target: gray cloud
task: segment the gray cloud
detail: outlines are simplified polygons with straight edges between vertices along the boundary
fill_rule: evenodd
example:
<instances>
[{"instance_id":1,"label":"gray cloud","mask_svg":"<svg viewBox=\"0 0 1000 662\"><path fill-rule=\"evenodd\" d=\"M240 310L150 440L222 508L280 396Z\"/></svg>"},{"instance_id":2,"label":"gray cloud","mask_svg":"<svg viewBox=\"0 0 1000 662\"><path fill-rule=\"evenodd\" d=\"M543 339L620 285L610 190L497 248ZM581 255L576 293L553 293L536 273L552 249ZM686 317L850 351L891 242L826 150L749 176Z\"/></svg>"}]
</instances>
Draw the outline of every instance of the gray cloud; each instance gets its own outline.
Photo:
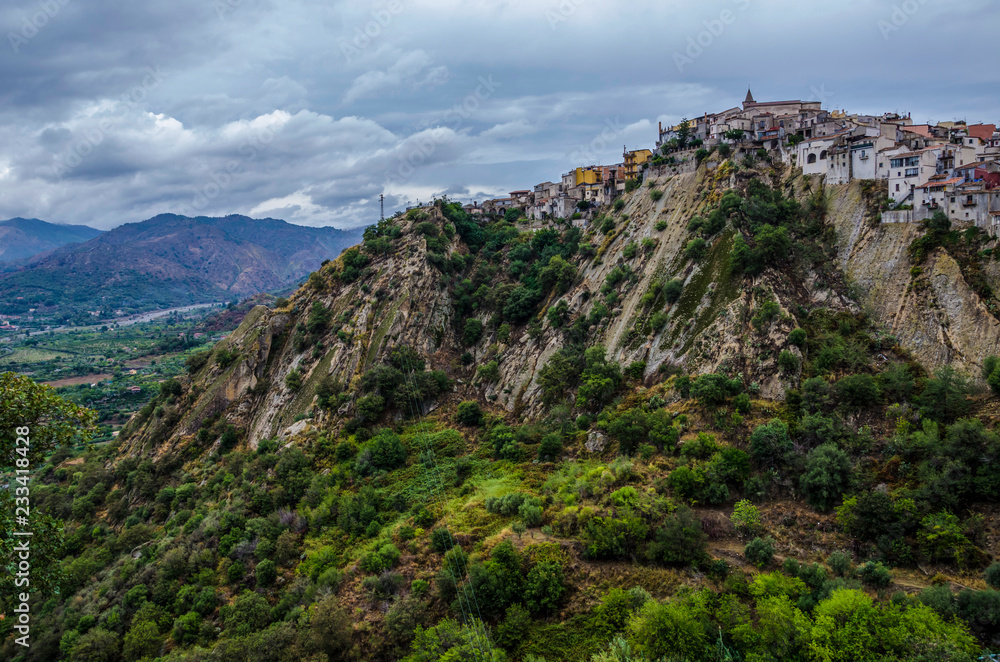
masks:
<instances>
[{"instance_id":1,"label":"gray cloud","mask_svg":"<svg viewBox=\"0 0 1000 662\"><path fill-rule=\"evenodd\" d=\"M910 111L916 120L996 121L999 94L994 67L1000 48L993 36L1000 14L998 3L974 0L957 5L939 0L852 0L822 4L772 0L719 0L703 3L638 1L625 6L588 0L390 0L375 3L243 0L149 0L138 4L107 0L17 0L0 9L0 215L34 216L107 228L164 212L279 216L300 224L354 226L377 220L379 194L385 192L389 210L437 195L476 200L558 177L572 166L618 161L622 149L652 145L658 121L671 122L740 103L749 83L758 98L824 98L827 106L867 112Z\"/></svg>"}]
</instances>

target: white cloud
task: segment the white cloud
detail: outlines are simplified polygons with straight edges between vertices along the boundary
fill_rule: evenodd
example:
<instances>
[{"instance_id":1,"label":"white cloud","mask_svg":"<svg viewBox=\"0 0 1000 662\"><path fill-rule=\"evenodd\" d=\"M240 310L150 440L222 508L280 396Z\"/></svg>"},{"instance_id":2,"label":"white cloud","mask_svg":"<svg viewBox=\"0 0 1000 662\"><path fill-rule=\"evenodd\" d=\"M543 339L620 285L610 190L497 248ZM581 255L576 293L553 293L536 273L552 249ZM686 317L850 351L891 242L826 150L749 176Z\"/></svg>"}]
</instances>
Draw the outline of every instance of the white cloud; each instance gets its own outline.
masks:
<instances>
[{"instance_id":1,"label":"white cloud","mask_svg":"<svg viewBox=\"0 0 1000 662\"><path fill-rule=\"evenodd\" d=\"M484 131L479 136L486 138L501 138L519 137L531 134L536 130L529 122L523 119L513 121L495 125Z\"/></svg>"},{"instance_id":2,"label":"white cloud","mask_svg":"<svg viewBox=\"0 0 1000 662\"><path fill-rule=\"evenodd\" d=\"M438 86L446 82L448 77L447 66L435 65L429 55L422 50L414 50L400 56L391 66L384 70L373 70L365 73L355 79L344 96L344 103L349 104L363 98L378 96L385 92L405 87L411 90Z\"/></svg>"},{"instance_id":3,"label":"white cloud","mask_svg":"<svg viewBox=\"0 0 1000 662\"><path fill-rule=\"evenodd\" d=\"M136 3L90 0L69 4L15 56L0 58L0 216L29 216L109 227L166 212L287 214L295 223L357 225L377 219L378 194L385 191L397 206L443 193L471 198L525 188L586 162L615 163L623 149L653 145L657 120L670 123L740 103L749 82L758 98L810 98L813 88L829 90L835 106L868 112L912 110L915 118L996 120L1000 89L983 67L956 67L953 58L928 51L915 53L905 69L893 65L901 49L926 41L979 43L978 62L997 61L1000 48L993 36L1000 4L971 0L960 5L926 2L885 42L876 23L892 14L890 5L863 0L814 7L771 0L722 0L715 4L639 0L624 11L617 5L586 0L406 0L358 59L346 62L339 43L367 25L382 3L242 0L221 18L205 0L148 0ZM737 16L680 75L671 58L728 7ZM0 33L19 29L23 12L0 9ZM115 40L100 39L109 16L115 16ZM780 76L761 70L760 62L784 62ZM548 11L562 11L557 26L546 19ZM798 29L804 23L824 26L820 31ZM496 81L484 95L482 80Z\"/></svg>"}]
</instances>

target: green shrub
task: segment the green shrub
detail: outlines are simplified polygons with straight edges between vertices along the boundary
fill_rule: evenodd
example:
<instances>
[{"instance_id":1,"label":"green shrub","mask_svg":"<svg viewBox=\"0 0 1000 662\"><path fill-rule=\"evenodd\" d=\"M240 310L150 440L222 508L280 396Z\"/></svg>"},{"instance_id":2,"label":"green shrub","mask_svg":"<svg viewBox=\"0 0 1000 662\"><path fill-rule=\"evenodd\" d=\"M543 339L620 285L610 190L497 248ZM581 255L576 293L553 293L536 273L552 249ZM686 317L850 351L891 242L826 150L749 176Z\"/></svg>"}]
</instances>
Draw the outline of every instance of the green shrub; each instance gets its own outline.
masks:
<instances>
[{"instance_id":1,"label":"green shrub","mask_svg":"<svg viewBox=\"0 0 1000 662\"><path fill-rule=\"evenodd\" d=\"M541 561L531 568L526 578L524 596L528 607L532 612L550 614L557 610L567 589L565 583L565 576L561 565L555 561Z\"/></svg>"},{"instance_id":2,"label":"green shrub","mask_svg":"<svg viewBox=\"0 0 1000 662\"><path fill-rule=\"evenodd\" d=\"M499 380L500 376L497 360L491 360L478 368L477 373L477 379L489 382L495 382Z\"/></svg>"},{"instance_id":3,"label":"green shrub","mask_svg":"<svg viewBox=\"0 0 1000 662\"><path fill-rule=\"evenodd\" d=\"M667 484L673 493L680 498L688 501L692 501L696 500L700 497L705 486L706 479L703 470L697 469L693 469L687 466L680 466L672 471L667 477Z\"/></svg>"},{"instance_id":4,"label":"green shrub","mask_svg":"<svg viewBox=\"0 0 1000 662\"><path fill-rule=\"evenodd\" d=\"M356 408L359 419L363 422L370 422L376 420L382 413L385 409L385 399L379 395L370 395L358 399Z\"/></svg>"},{"instance_id":5,"label":"green shrub","mask_svg":"<svg viewBox=\"0 0 1000 662\"><path fill-rule=\"evenodd\" d=\"M853 568L853 564L850 555L842 551L837 550L831 554L827 561L834 573L839 576L844 577L850 576Z\"/></svg>"},{"instance_id":6,"label":"green shrub","mask_svg":"<svg viewBox=\"0 0 1000 662\"><path fill-rule=\"evenodd\" d=\"M824 444L810 451L806 459L805 470L800 479L800 486L809 504L821 512L829 512L843 494L848 491L853 481L853 471L849 455L832 444Z\"/></svg>"},{"instance_id":7,"label":"green shrub","mask_svg":"<svg viewBox=\"0 0 1000 662\"><path fill-rule=\"evenodd\" d=\"M880 562L870 561L859 567L859 573L862 580L865 584L878 588L883 588L892 583L892 575L888 568Z\"/></svg>"},{"instance_id":8,"label":"green shrub","mask_svg":"<svg viewBox=\"0 0 1000 662\"><path fill-rule=\"evenodd\" d=\"M786 374L794 374L798 372L800 365L800 360L799 356L792 352L784 349L779 355L777 362L780 369Z\"/></svg>"},{"instance_id":9,"label":"green shrub","mask_svg":"<svg viewBox=\"0 0 1000 662\"><path fill-rule=\"evenodd\" d=\"M458 405L456 413L456 421L460 424L479 427L483 422L483 413L477 401L463 401Z\"/></svg>"},{"instance_id":10,"label":"green shrub","mask_svg":"<svg viewBox=\"0 0 1000 662\"><path fill-rule=\"evenodd\" d=\"M691 240L686 244L684 253L686 258L696 261L701 260L705 255L707 251L707 243L702 237L698 237Z\"/></svg>"},{"instance_id":11,"label":"green shrub","mask_svg":"<svg viewBox=\"0 0 1000 662\"><path fill-rule=\"evenodd\" d=\"M475 318L470 318L466 320L462 336L463 343L468 346L474 345L479 341L483 334L484 326L482 322Z\"/></svg>"},{"instance_id":12,"label":"green shrub","mask_svg":"<svg viewBox=\"0 0 1000 662\"><path fill-rule=\"evenodd\" d=\"M407 451L398 435L388 429L383 429L368 443L367 450L371 453L370 461L375 468L382 470L390 471L405 464L407 456Z\"/></svg>"},{"instance_id":13,"label":"green shrub","mask_svg":"<svg viewBox=\"0 0 1000 662\"><path fill-rule=\"evenodd\" d=\"M245 636L261 630L266 627L270 619L270 607L264 597L252 591L244 590L235 600L232 605L227 606L224 610L223 617L226 629L231 634L237 636Z\"/></svg>"},{"instance_id":14,"label":"green shrub","mask_svg":"<svg viewBox=\"0 0 1000 662\"><path fill-rule=\"evenodd\" d=\"M736 503L730 519L739 534L746 536L753 535L760 529L762 520L759 509L748 501L744 499Z\"/></svg>"},{"instance_id":15,"label":"green shrub","mask_svg":"<svg viewBox=\"0 0 1000 662\"><path fill-rule=\"evenodd\" d=\"M794 448L787 423L778 419L773 419L766 424L758 425L751 434L750 439L751 457L761 466L775 466L784 464Z\"/></svg>"},{"instance_id":16,"label":"green shrub","mask_svg":"<svg viewBox=\"0 0 1000 662\"><path fill-rule=\"evenodd\" d=\"M789 343L798 347L803 347L807 340L807 334L805 330L801 328L797 328L789 333L788 338Z\"/></svg>"},{"instance_id":17,"label":"green shrub","mask_svg":"<svg viewBox=\"0 0 1000 662\"><path fill-rule=\"evenodd\" d=\"M588 521L585 536L587 544L585 551L586 557L594 559L619 559L626 558L634 554L639 543L646 538L648 527L642 519L630 513L623 513L620 518L604 517L594 517Z\"/></svg>"},{"instance_id":18,"label":"green shrub","mask_svg":"<svg viewBox=\"0 0 1000 662\"><path fill-rule=\"evenodd\" d=\"M650 191L650 197L653 202L656 202L663 198L664 193L660 190L654 189Z\"/></svg>"},{"instance_id":19,"label":"green shrub","mask_svg":"<svg viewBox=\"0 0 1000 662\"><path fill-rule=\"evenodd\" d=\"M632 259L636 256L638 251L638 247L635 242L631 242L627 244L623 250L623 256L627 259Z\"/></svg>"},{"instance_id":20,"label":"green shrub","mask_svg":"<svg viewBox=\"0 0 1000 662\"><path fill-rule=\"evenodd\" d=\"M275 563L268 558L259 562L255 570L255 577L258 586L263 587L271 586L275 582L277 575Z\"/></svg>"},{"instance_id":21,"label":"green shrub","mask_svg":"<svg viewBox=\"0 0 1000 662\"><path fill-rule=\"evenodd\" d=\"M986 582L991 588L1000 589L1000 562L994 562L984 571L984 578Z\"/></svg>"},{"instance_id":22,"label":"green shrub","mask_svg":"<svg viewBox=\"0 0 1000 662\"><path fill-rule=\"evenodd\" d=\"M774 540L770 537L763 538L757 537L747 544L744 550L744 554L748 561L757 567L762 568L768 565L772 562L774 554Z\"/></svg>"},{"instance_id":23,"label":"green shrub","mask_svg":"<svg viewBox=\"0 0 1000 662\"><path fill-rule=\"evenodd\" d=\"M864 408L877 405L881 399L881 393L877 382L871 375L863 374L847 375L836 382L835 387L838 398L841 402L854 408Z\"/></svg>"},{"instance_id":24,"label":"green shrub","mask_svg":"<svg viewBox=\"0 0 1000 662\"><path fill-rule=\"evenodd\" d=\"M698 400L703 407L717 407L726 403L729 397L738 394L742 388L741 382L737 379L730 380L723 375L716 373L707 373L696 378L690 388L690 396Z\"/></svg>"},{"instance_id":25,"label":"green shrub","mask_svg":"<svg viewBox=\"0 0 1000 662\"><path fill-rule=\"evenodd\" d=\"M664 296L668 304L674 304L680 297L683 291L684 285L683 280L676 278L667 282L663 289Z\"/></svg>"},{"instance_id":26,"label":"green shrub","mask_svg":"<svg viewBox=\"0 0 1000 662\"><path fill-rule=\"evenodd\" d=\"M984 378L994 394L1000 394L1000 358L990 354L983 362L982 374Z\"/></svg>"},{"instance_id":27,"label":"green shrub","mask_svg":"<svg viewBox=\"0 0 1000 662\"><path fill-rule=\"evenodd\" d=\"M454 545L454 541L448 529L444 527L440 527L432 530L430 540L432 549L438 553L444 553L450 550Z\"/></svg>"},{"instance_id":28,"label":"green shrub","mask_svg":"<svg viewBox=\"0 0 1000 662\"><path fill-rule=\"evenodd\" d=\"M302 385L302 375L297 369L293 369L286 375L285 382L287 388L293 391L298 391Z\"/></svg>"},{"instance_id":29,"label":"green shrub","mask_svg":"<svg viewBox=\"0 0 1000 662\"><path fill-rule=\"evenodd\" d=\"M540 445L538 453L539 460L544 461L555 461L561 456L563 448L562 438L560 434L553 432L544 436Z\"/></svg>"},{"instance_id":30,"label":"green shrub","mask_svg":"<svg viewBox=\"0 0 1000 662\"><path fill-rule=\"evenodd\" d=\"M678 565L699 564L707 558L707 536L702 528L701 521L695 515L691 509L681 505L676 511L666 517L662 526L657 530L654 541L648 545L647 554L651 561L668 565Z\"/></svg>"},{"instance_id":31,"label":"green shrub","mask_svg":"<svg viewBox=\"0 0 1000 662\"><path fill-rule=\"evenodd\" d=\"M733 405L736 412L742 415L747 415L751 413L752 409L752 402L750 397L747 393L742 393L733 398Z\"/></svg>"},{"instance_id":32,"label":"green shrub","mask_svg":"<svg viewBox=\"0 0 1000 662\"><path fill-rule=\"evenodd\" d=\"M654 228L658 231L662 231L666 229L668 225L667 221L661 219L655 223Z\"/></svg>"}]
</instances>

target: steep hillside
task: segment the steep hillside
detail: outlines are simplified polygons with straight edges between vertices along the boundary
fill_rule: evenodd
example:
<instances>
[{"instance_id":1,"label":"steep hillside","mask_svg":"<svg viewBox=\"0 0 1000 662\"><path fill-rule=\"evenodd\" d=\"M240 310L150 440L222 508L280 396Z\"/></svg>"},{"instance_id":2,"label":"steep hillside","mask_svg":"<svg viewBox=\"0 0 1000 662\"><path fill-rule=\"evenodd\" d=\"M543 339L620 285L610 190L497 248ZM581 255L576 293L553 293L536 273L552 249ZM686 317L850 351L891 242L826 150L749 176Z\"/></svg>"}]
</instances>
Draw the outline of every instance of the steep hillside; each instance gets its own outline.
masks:
<instances>
[{"instance_id":1,"label":"steep hillside","mask_svg":"<svg viewBox=\"0 0 1000 662\"><path fill-rule=\"evenodd\" d=\"M39 257L17 272L0 276L0 311L17 312L30 307L59 310L78 308L105 310L122 309L129 312L245 297L294 283L360 239L360 231L342 231L331 228L308 228L273 219L258 220L240 216L220 218L191 218L163 214L140 223L125 224L83 244L67 246Z\"/></svg>"},{"instance_id":2,"label":"steep hillside","mask_svg":"<svg viewBox=\"0 0 1000 662\"><path fill-rule=\"evenodd\" d=\"M111 651L105 659L226 660L725 660L972 659L1000 642L1000 565L990 565L1000 539L994 466L1000 459L996 399L979 379L1000 390L992 327L975 331L979 314L991 315L992 239L943 225L897 229L876 224L880 192L861 186L834 188L752 154L675 175L650 174L583 228L562 220L531 232L503 217L473 218L454 203L414 210L366 230L363 243L319 268L280 309L254 308L226 340L190 360L188 377L163 383L160 395L132 419L115 444L73 458L57 453L36 489L39 507L69 520L62 591L41 616L46 635L25 657L30 661Z\"/></svg>"},{"instance_id":3,"label":"steep hillside","mask_svg":"<svg viewBox=\"0 0 1000 662\"><path fill-rule=\"evenodd\" d=\"M979 374L986 356L1000 353L1000 321L996 315L998 301L991 292L985 296L977 292L967 279L968 274L947 250L939 248L917 264L910 258L910 245L924 234L923 227L913 224L880 224L875 217L867 215L862 185L830 188L831 216L840 246L838 259L845 276L855 285L859 301L900 340L900 344L927 368L932 369L947 365L975 374ZM1000 275L994 265L981 274L989 290L1000 285ZM974 243L984 243L980 237Z\"/></svg>"},{"instance_id":4,"label":"steep hillside","mask_svg":"<svg viewBox=\"0 0 1000 662\"><path fill-rule=\"evenodd\" d=\"M15 218L0 222L0 262L7 262L25 259L70 243L84 242L100 235L101 231L83 225L63 225L50 223L36 219Z\"/></svg>"}]
</instances>

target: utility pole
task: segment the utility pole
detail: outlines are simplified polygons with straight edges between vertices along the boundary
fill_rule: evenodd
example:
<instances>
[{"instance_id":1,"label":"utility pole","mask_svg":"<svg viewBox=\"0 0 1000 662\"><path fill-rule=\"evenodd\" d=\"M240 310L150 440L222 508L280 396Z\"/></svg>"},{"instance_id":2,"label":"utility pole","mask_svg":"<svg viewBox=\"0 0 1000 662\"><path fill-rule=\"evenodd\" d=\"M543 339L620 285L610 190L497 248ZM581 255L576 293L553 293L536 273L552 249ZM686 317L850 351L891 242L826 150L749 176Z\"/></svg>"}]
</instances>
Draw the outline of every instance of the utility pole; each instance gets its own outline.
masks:
<instances>
[{"instance_id":1,"label":"utility pole","mask_svg":"<svg viewBox=\"0 0 1000 662\"><path fill-rule=\"evenodd\" d=\"M384 194L380 194L381 219L383 221L385 220L384 213Z\"/></svg>"}]
</instances>

